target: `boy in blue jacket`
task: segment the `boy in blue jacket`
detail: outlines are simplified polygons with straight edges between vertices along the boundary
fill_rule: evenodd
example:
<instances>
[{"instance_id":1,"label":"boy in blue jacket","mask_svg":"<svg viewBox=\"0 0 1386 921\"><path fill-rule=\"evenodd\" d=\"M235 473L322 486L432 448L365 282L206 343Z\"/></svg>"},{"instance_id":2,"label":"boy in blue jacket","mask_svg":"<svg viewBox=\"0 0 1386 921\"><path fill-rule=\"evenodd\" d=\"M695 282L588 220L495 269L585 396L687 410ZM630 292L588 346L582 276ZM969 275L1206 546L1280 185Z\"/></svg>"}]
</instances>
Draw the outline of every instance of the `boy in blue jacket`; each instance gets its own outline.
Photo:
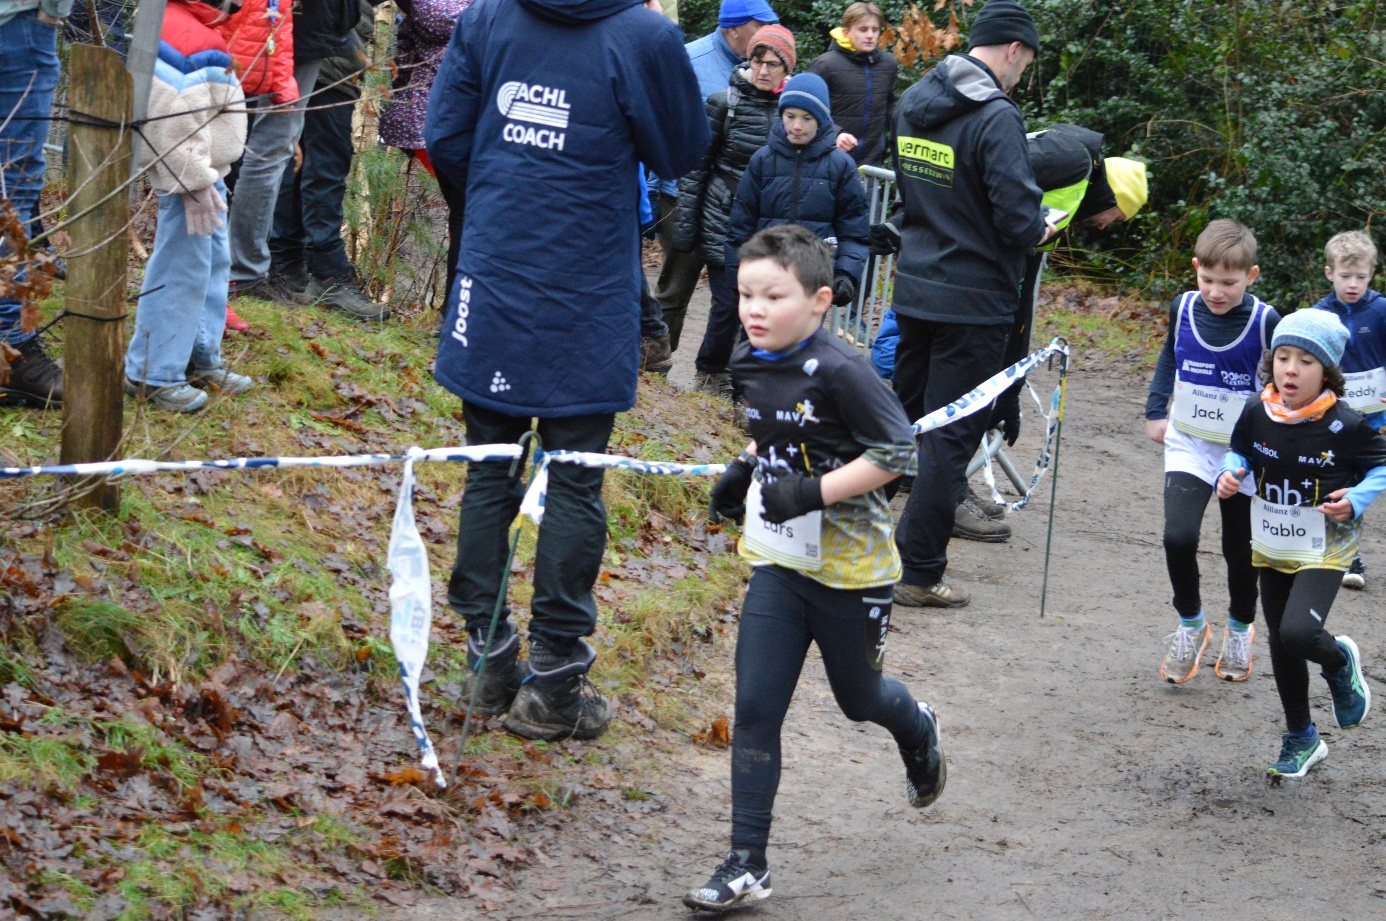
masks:
<instances>
[{"instance_id":1,"label":"boy in blue jacket","mask_svg":"<svg viewBox=\"0 0 1386 921\"><path fill-rule=\"evenodd\" d=\"M1376 430L1386 427L1386 298L1369 287L1377 262L1377 249L1369 236L1360 230L1336 234L1325 246L1325 273L1335 290L1313 306L1334 313L1350 334L1340 365L1346 384L1345 401L1349 407L1361 413ZM1365 587L1364 567L1358 555L1342 578L1343 587L1360 590Z\"/></svg>"},{"instance_id":2,"label":"boy in blue jacket","mask_svg":"<svg viewBox=\"0 0 1386 921\"><path fill-rule=\"evenodd\" d=\"M739 267L739 248L756 233L770 226L798 223L836 248L833 266L833 304L844 305L854 302L869 252L869 220L865 193L852 157L835 147L837 131L831 115L829 92L826 82L816 74L804 73L792 77L784 86L778 107L780 122L772 127L768 144L753 155L738 186L726 241L726 268L733 275Z\"/></svg>"}]
</instances>

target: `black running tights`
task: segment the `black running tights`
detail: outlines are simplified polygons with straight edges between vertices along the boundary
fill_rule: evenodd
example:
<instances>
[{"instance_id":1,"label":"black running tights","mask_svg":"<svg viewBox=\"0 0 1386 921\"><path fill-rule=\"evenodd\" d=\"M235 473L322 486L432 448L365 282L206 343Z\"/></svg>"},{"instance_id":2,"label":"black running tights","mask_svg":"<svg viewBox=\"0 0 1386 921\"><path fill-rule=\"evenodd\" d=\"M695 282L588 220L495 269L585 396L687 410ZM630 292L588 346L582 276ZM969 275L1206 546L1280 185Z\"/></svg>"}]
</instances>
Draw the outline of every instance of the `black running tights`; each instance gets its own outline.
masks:
<instances>
[{"instance_id":1,"label":"black running tights","mask_svg":"<svg viewBox=\"0 0 1386 921\"><path fill-rule=\"evenodd\" d=\"M1300 733L1312 724L1308 696L1309 681L1308 660L1317 663L1326 671L1338 671L1348 662L1332 635L1325 628L1326 618L1341 584L1342 571L1329 569L1302 569L1293 574L1263 568L1259 570L1262 604L1267 628L1275 681L1285 714L1287 730Z\"/></svg>"},{"instance_id":2,"label":"black running tights","mask_svg":"<svg viewBox=\"0 0 1386 921\"><path fill-rule=\"evenodd\" d=\"M1196 476L1181 472L1166 473L1164 494L1165 514L1164 544L1169 575L1174 592L1173 603L1180 617L1193 618L1201 610L1200 575L1197 557L1202 519L1214 487ZM1238 494L1226 500L1219 500L1221 516L1222 549L1227 568L1231 617L1243 623L1252 623L1255 618L1257 595L1257 575L1251 563L1251 496Z\"/></svg>"},{"instance_id":3,"label":"black running tights","mask_svg":"<svg viewBox=\"0 0 1386 921\"><path fill-rule=\"evenodd\" d=\"M817 643L834 696L843 713L852 721L871 721L889 730L899 745L912 749L923 742L926 728L916 703L903 684L881 673L892 602L892 585L859 590L832 589L802 574L775 566L757 567L749 583L742 614L736 652L736 699L732 757L732 849L746 848L762 856L768 840L781 766L781 728L811 642Z\"/></svg>"}]
</instances>

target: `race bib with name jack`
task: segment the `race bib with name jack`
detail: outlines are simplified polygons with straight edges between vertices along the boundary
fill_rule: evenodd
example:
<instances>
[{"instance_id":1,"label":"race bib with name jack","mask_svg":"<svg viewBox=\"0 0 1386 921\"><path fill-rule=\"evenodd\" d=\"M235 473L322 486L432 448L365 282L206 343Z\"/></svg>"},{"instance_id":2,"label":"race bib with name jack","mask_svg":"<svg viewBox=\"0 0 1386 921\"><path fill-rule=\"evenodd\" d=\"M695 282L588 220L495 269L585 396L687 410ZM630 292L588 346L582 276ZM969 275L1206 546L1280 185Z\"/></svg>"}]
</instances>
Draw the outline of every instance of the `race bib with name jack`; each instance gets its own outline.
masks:
<instances>
[{"instance_id":1,"label":"race bib with name jack","mask_svg":"<svg viewBox=\"0 0 1386 921\"><path fill-rule=\"evenodd\" d=\"M1326 549L1326 516L1314 507L1278 505L1256 496L1253 501L1252 518L1253 531L1252 542L1253 550L1272 560L1298 562L1307 566L1324 562Z\"/></svg>"},{"instance_id":2,"label":"race bib with name jack","mask_svg":"<svg viewBox=\"0 0 1386 921\"><path fill-rule=\"evenodd\" d=\"M1361 413L1374 413L1386 410L1386 404L1381 403L1381 398L1386 395L1386 369L1377 368L1366 371L1348 373L1343 372L1346 385L1344 399L1349 407Z\"/></svg>"},{"instance_id":3,"label":"race bib with name jack","mask_svg":"<svg viewBox=\"0 0 1386 921\"><path fill-rule=\"evenodd\" d=\"M820 570L823 566L821 550L822 512L817 511L777 524L764 522L761 484L753 480L747 496L745 522L741 539L756 556L793 570L809 572Z\"/></svg>"},{"instance_id":4,"label":"race bib with name jack","mask_svg":"<svg viewBox=\"0 0 1386 921\"><path fill-rule=\"evenodd\" d=\"M1234 391L1177 380L1175 384L1174 399L1170 414L1170 421L1177 429L1191 436L1219 444L1228 444L1233 430L1250 392Z\"/></svg>"}]
</instances>

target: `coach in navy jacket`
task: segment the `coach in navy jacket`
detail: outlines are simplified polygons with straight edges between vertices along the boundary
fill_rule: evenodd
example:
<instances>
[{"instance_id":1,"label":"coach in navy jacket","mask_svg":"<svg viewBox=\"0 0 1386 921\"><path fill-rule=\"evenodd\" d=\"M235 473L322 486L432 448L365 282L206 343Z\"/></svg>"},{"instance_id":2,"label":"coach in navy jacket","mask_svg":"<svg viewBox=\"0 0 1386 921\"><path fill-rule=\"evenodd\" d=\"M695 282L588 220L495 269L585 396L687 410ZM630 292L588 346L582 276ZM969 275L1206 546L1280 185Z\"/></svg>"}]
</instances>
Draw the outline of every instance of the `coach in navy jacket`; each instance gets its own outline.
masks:
<instances>
[{"instance_id":1,"label":"coach in navy jacket","mask_svg":"<svg viewBox=\"0 0 1386 921\"><path fill-rule=\"evenodd\" d=\"M462 399L469 443L514 442L538 419L544 448L604 452L617 413L634 406L638 379L640 302L637 163L643 162L661 176L677 177L697 165L710 139L701 94L677 27L636 0L476 0L459 18L430 95L424 134L432 164L467 196L461 250L435 369L437 380ZM519 691L518 637L507 616L487 638L505 561L506 533L519 505L519 481L504 463L470 464L460 515L458 554L449 586L449 603L468 622L470 662L475 668L490 648L485 670L471 671L463 695L477 691L476 713L506 716L507 728L532 738L594 738L606 729L611 709L583 677L595 656L583 639L596 627L593 589L607 537L601 471L554 463L537 550L530 631L529 678Z\"/></svg>"}]
</instances>

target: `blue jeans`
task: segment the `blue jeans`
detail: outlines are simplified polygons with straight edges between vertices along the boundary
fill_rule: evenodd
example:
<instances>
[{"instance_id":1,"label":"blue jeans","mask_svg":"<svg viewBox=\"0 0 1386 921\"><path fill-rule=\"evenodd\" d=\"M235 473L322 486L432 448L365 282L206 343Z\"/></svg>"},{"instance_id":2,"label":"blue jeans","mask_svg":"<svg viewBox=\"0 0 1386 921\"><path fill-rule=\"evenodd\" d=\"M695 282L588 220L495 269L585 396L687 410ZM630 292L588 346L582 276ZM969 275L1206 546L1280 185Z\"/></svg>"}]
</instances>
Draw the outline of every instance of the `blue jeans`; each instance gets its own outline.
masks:
<instances>
[{"instance_id":1,"label":"blue jeans","mask_svg":"<svg viewBox=\"0 0 1386 921\"><path fill-rule=\"evenodd\" d=\"M182 194L160 193L155 246L146 268L132 339L126 356L125 372L128 379L155 387L183 384L190 364L200 372L222 367L220 348L225 326L230 270L230 252L226 227L208 236L188 236ZM224 184L217 182L217 189L225 196Z\"/></svg>"},{"instance_id":2,"label":"blue jeans","mask_svg":"<svg viewBox=\"0 0 1386 921\"><path fill-rule=\"evenodd\" d=\"M17 215L26 223L34 212L43 184L46 162L43 148L51 123L43 119L51 114L60 67L57 51L57 27L38 22L36 10L18 13L0 27L0 127L0 180L0 198L9 198ZM22 304L13 298L0 298L0 340L16 346L33 338L33 333L24 334L18 331Z\"/></svg>"},{"instance_id":3,"label":"blue jeans","mask_svg":"<svg viewBox=\"0 0 1386 921\"><path fill-rule=\"evenodd\" d=\"M262 103L251 104L251 121L238 177L235 182L228 221L228 231L232 249L233 267L232 277L242 286L268 277L270 267L269 239L273 230L275 209L284 170L294 156L294 147L302 134L305 114L322 61L315 60L296 64L295 77L301 92L300 100L288 108L269 108L267 96Z\"/></svg>"}]
</instances>

